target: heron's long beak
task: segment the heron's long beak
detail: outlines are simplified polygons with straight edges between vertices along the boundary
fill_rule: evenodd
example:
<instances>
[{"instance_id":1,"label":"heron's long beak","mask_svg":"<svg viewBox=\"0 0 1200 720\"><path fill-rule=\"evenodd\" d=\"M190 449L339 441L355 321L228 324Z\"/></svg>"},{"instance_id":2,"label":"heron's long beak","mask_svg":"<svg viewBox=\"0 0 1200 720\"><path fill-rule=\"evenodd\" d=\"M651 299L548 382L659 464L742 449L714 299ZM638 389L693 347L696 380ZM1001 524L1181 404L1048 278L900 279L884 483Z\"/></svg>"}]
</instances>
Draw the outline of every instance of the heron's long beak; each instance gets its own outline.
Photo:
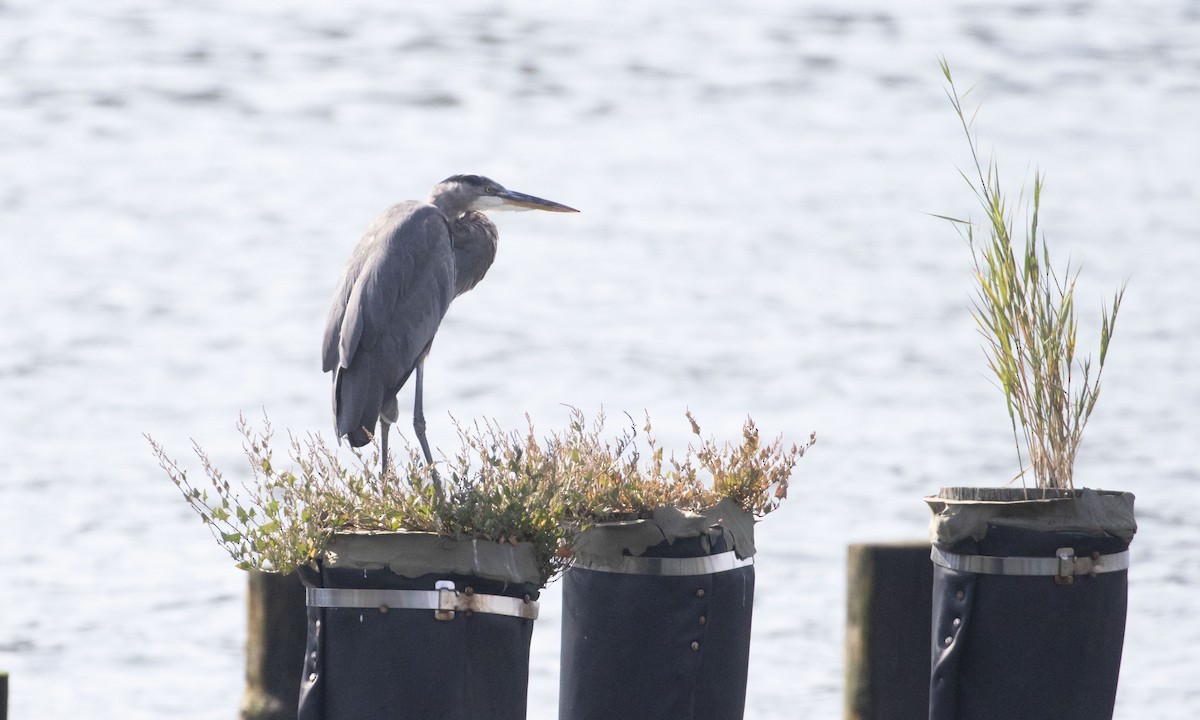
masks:
<instances>
[{"instance_id":1,"label":"heron's long beak","mask_svg":"<svg viewBox=\"0 0 1200 720\"><path fill-rule=\"evenodd\" d=\"M562 204L506 189L496 196L504 201L504 205L513 210L541 210L555 212L579 212L578 210Z\"/></svg>"}]
</instances>

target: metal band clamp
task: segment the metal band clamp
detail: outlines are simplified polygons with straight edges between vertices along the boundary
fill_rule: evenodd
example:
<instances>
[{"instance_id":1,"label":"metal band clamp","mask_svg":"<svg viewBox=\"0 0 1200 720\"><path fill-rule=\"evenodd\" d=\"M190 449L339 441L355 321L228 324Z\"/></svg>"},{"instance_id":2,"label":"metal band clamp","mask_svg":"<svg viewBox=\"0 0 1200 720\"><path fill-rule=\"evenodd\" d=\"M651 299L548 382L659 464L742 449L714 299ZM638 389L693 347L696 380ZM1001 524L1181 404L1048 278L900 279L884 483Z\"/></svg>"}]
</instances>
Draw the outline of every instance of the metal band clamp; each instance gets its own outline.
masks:
<instances>
[{"instance_id":1,"label":"metal band clamp","mask_svg":"<svg viewBox=\"0 0 1200 720\"><path fill-rule=\"evenodd\" d=\"M577 559L572 562L572 566L601 572L661 576L689 576L714 574L753 565L753 557L738 558L733 550L715 555L690 558L670 558L622 556L619 562L615 563Z\"/></svg>"},{"instance_id":2,"label":"metal band clamp","mask_svg":"<svg viewBox=\"0 0 1200 720\"><path fill-rule=\"evenodd\" d=\"M452 582L438 581L439 589L430 591L422 590L324 588L307 588L307 603L308 607L375 609L384 612L394 609L433 610L438 620L452 620L456 611L494 614L536 620L539 612L539 602L530 600L506 596L479 594L471 594L456 591Z\"/></svg>"},{"instance_id":3,"label":"metal band clamp","mask_svg":"<svg viewBox=\"0 0 1200 720\"><path fill-rule=\"evenodd\" d=\"M978 574L1020 576L1046 576L1053 577L1062 584L1070 584L1075 576L1100 574L1128 569L1130 564L1129 551L1103 555L1095 553L1090 556L1077 557L1072 548L1058 548L1053 558L1037 557L1001 557L958 554L940 551L936 546L931 548L931 560L942 567Z\"/></svg>"}]
</instances>

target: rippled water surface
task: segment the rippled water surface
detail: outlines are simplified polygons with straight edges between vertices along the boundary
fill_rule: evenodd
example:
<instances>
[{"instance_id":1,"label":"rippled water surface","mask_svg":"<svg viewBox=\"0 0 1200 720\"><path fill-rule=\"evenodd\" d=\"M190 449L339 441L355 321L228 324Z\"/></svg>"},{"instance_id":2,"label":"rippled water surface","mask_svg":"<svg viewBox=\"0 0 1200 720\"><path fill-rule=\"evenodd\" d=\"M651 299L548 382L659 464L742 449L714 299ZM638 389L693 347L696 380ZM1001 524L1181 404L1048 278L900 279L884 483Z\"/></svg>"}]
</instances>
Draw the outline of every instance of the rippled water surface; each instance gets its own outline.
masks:
<instances>
[{"instance_id":1,"label":"rippled water surface","mask_svg":"<svg viewBox=\"0 0 1200 720\"><path fill-rule=\"evenodd\" d=\"M745 5L554 3L107 2L0 0L0 668L12 672L12 718L233 718L243 684L244 582L155 465L141 434L149 431L183 457L193 437L235 476L242 466L235 417L267 410L278 427L327 432L328 389L317 352L327 302L341 263L375 212L456 172L483 172L511 187L580 207L581 215L501 215L501 255L485 282L451 309L427 367L427 408L435 445L453 439L449 414L560 427L570 405L652 415L666 444L683 447L688 407L712 435L734 438L747 412L766 430L797 441L816 429L820 444L801 462L788 505L761 525L749 718L837 717L841 711L845 544L924 536L927 512L919 499L946 484L1002 484L1014 471L1007 417L986 372L970 316L966 249L951 227L928 214L969 215L973 196L956 171L970 160L943 91L936 57L944 54L984 106L977 124L986 151L995 148L1013 193L1036 166L1047 173L1043 222L1056 253L1084 267L1077 296L1090 343L1100 303L1127 276L1131 281L1077 473L1080 484L1136 492L1139 514L1118 718L1193 718L1200 707L1200 577L1197 474L1200 235L1200 13L1194 3L1055 2L1018 4L760 3ZM556 717L558 588L550 587L535 636L529 717Z\"/></svg>"}]
</instances>

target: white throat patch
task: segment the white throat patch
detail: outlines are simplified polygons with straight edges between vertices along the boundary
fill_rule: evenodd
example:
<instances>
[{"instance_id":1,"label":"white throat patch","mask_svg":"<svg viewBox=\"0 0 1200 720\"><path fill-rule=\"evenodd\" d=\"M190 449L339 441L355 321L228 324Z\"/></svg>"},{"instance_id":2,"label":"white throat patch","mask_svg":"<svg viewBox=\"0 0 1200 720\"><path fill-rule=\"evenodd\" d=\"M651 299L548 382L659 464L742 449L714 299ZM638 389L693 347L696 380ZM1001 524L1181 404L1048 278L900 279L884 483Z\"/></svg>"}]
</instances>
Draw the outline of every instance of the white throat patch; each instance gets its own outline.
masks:
<instances>
[{"instance_id":1,"label":"white throat patch","mask_svg":"<svg viewBox=\"0 0 1200 720\"><path fill-rule=\"evenodd\" d=\"M504 211L523 211L531 209L510 204L502 198L490 195L485 195L476 199L471 205L469 209L473 211L481 212Z\"/></svg>"}]
</instances>

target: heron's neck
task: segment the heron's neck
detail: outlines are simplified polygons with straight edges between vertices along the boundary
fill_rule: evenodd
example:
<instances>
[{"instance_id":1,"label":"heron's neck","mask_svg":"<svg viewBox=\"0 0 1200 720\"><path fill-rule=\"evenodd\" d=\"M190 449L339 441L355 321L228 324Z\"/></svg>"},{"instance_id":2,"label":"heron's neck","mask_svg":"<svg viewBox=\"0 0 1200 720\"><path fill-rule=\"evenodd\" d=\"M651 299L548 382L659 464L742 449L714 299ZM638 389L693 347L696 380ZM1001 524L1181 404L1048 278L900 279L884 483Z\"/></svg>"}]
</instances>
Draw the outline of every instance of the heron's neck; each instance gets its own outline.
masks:
<instances>
[{"instance_id":1,"label":"heron's neck","mask_svg":"<svg viewBox=\"0 0 1200 720\"><path fill-rule=\"evenodd\" d=\"M452 222L456 222L465 214L469 211L469 207L465 204L452 193L446 192L438 192L435 187L435 191L427 200L428 203L433 205L439 209L447 219Z\"/></svg>"},{"instance_id":2,"label":"heron's neck","mask_svg":"<svg viewBox=\"0 0 1200 720\"><path fill-rule=\"evenodd\" d=\"M494 224L484 215L478 212L466 212L451 221L456 275L456 296L470 290L483 278L496 256L498 241L498 232Z\"/></svg>"}]
</instances>

